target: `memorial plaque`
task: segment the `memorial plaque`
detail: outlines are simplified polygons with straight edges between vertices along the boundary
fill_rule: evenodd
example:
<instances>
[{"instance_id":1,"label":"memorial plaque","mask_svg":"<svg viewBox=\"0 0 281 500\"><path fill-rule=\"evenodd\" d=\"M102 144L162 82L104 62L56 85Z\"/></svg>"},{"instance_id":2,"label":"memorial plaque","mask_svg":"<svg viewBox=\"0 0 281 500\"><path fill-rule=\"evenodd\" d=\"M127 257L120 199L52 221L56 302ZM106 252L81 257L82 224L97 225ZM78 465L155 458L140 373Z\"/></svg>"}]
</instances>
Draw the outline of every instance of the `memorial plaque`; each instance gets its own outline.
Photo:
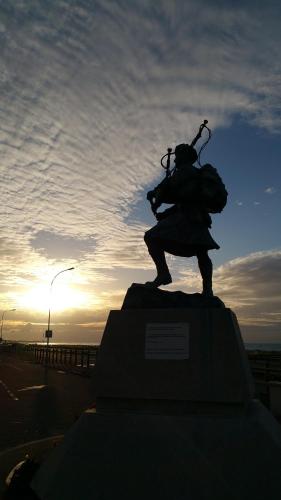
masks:
<instances>
[{"instance_id":1,"label":"memorial plaque","mask_svg":"<svg viewBox=\"0 0 281 500\"><path fill-rule=\"evenodd\" d=\"M180 360L189 358L189 323L146 323L145 350L145 359L166 360Z\"/></svg>"}]
</instances>

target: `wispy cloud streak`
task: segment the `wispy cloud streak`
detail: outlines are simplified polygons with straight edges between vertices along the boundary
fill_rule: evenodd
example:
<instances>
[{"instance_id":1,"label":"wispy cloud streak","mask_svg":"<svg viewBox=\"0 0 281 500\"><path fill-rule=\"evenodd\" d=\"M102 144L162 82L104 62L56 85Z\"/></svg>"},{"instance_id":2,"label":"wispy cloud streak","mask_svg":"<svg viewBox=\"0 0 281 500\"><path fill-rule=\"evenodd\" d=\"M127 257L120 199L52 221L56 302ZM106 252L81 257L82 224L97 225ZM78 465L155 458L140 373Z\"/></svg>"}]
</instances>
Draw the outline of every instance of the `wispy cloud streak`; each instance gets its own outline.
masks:
<instances>
[{"instance_id":1,"label":"wispy cloud streak","mask_svg":"<svg viewBox=\"0 0 281 500\"><path fill-rule=\"evenodd\" d=\"M251 328L251 332L254 327L263 327L265 337L271 338L271 334L280 332L281 313L280 309L281 299L281 290L280 286L281 278L281 251L279 250L263 252L257 252L244 257L237 258L218 267L214 272L214 292L225 302L226 306L231 308L236 312L245 333ZM201 285L198 271L191 269L186 272L182 272L180 281L174 284L175 288L181 287L190 293L200 291Z\"/></svg>"},{"instance_id":2,"label":"wispy cloud streak","mask_svg":"<svg viewBox=\"0 0 281 500\"><path fill-rule=\"evenodd\" d=\"M116 267L141 269L151 267L142 238L147 225L142 218L132 219L131 215L140 200L144 188L159 179L158 156L169 145L192 137L203 117L208 116L214 127L227 126L238 113L248 122L275 132L280 130L280 61L279 52L280 32L275 2L269 2L258 8L251 4L247 5L199 1L106 1L63 0L37 1L6 0L0 9L1 65L0 85L2 98L0 112L1 175L0 182L2 208L1 227L3 260L0 268L6 292L9 285L38 278L37 269L56 264L77 262L92 283L106 270Z\"/></svg>"}]
</instances>

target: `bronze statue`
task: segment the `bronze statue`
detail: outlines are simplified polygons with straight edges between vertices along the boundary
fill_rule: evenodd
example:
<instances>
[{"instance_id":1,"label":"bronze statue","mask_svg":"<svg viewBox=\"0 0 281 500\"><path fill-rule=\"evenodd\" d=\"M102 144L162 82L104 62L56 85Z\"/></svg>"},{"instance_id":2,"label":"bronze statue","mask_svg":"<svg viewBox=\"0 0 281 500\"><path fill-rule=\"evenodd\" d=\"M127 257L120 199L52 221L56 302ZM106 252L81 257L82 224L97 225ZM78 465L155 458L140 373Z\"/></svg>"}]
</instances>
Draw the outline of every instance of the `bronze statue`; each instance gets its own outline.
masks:
<instances>
[{"instance_id":1,"label":"bronze statue","mask_svg":"<svg viewBox=\"0 0 281 500\"><path fill-rule=\"evenodd\" d=\"M196 256L203 283L203 289L202 294L206 296L213 296L212 283L212 262L208 254L208 250L220 248L211 236L209 229L212 223L210 213L221 212L227 201L227 192L223 183L215 168L209 164L201 166L200 161L200 153L210 139L211 134L206 121L201 125L197 135L190 145L183 144L177 145L174 152L169 148L167 154L160 160L163 167L163 160L167 155L166 177L155 189L147 193L147 198L150 202L152 210L158 220L157 224L145 233L144 239L157 270L157 277L144 285L155 288L171 283L172 279L165 258L165 252L178 256L188 257ZM200 137L204 127L209 131L209 138L201 148L198 156L194 146ZM157 212L162 203L173 204L162 213ZM175 155L175 168L170 172L170 161L171 154ZM200 169L194 166L195 161L199 161Z\"/></svg>"}]
</instances>

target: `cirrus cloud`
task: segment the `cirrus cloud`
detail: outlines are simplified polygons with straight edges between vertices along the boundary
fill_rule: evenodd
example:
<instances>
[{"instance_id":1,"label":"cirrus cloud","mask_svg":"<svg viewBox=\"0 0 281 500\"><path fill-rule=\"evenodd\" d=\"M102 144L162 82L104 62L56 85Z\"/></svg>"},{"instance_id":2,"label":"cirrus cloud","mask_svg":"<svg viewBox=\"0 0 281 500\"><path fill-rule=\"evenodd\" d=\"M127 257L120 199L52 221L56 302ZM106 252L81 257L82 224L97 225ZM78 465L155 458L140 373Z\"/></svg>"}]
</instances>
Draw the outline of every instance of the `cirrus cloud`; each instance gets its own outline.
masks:
<instances>
[{"instance_id":1,"label":"cirrus cloud","mask_svg":"<svg viewBox=\"0 0 281 500\"><path fill-rule=\"evenodd\" d=\"M1 70L0 86L2 98L0 110L1 185L2 216L0 220L3 259L0 267L3 301L10 300L9 290L22 287L37 279L44 268L52 269L61 265L78 266L94 290L97 282L110 282L109 272L116 268L141 270L152 267L143 243L143 234L147 227L143 217L133 218L132 214L146 187L157 180L159 151L164 151L167 146L192 137L203 117L208 116L214 128L229 126L236 115L241 115L246 122L266 129L272 133L280 132L280 29L278 21L280 6L270 1L259 6L251 2L245 3L194 1L101 1L67 0L36 1L6 0L0 8Z\"/></svg>"},{"instance_id":2,"label":"cirrus cloud","mask_svg":"<svg viewBox=\"0 0 281 500\"><path fill-rule=\"evenodd\" d=\"M245 338L249 340L257 339L262 332L264 339L269 341L273 340L280 341L281 309L281 289L280 285L281 281L281 250L271 250L273 251L256 252L243 257L236 258L215 269L213 278L214 284L214 293L218 296L225 302L226 306L232 308L237 315ZM182 274L181 280L173 285L176 289L178 286L185 287L188 292L200 290L200 279L197 270L190 269L190 270Z\"/></svg>"}]
</instances>

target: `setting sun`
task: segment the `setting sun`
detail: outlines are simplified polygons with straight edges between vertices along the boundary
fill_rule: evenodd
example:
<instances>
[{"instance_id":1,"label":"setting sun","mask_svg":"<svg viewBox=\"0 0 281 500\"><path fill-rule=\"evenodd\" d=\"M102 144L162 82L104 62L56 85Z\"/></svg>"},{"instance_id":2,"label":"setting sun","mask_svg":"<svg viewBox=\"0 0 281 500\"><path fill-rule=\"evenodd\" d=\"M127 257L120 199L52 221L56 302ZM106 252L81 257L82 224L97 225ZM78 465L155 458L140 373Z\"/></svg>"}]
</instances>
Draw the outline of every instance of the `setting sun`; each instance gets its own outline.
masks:
<instances>
[{"instance_id":1,"label":"setting sun","mask_svg":"<svg viewBox=\"0 0 281 500\"><path fill-rule=\"evenodd\" d=\"M62 311L67 309L83 307L87 306L89 303L89 299L86 294L75 289L64 283L57 283L50 293L50 288L46 285L38 285L20 297L20 302L19 307L36 311L47 311L50 305L52 311Z\"/></svg>"}]
</instances>

